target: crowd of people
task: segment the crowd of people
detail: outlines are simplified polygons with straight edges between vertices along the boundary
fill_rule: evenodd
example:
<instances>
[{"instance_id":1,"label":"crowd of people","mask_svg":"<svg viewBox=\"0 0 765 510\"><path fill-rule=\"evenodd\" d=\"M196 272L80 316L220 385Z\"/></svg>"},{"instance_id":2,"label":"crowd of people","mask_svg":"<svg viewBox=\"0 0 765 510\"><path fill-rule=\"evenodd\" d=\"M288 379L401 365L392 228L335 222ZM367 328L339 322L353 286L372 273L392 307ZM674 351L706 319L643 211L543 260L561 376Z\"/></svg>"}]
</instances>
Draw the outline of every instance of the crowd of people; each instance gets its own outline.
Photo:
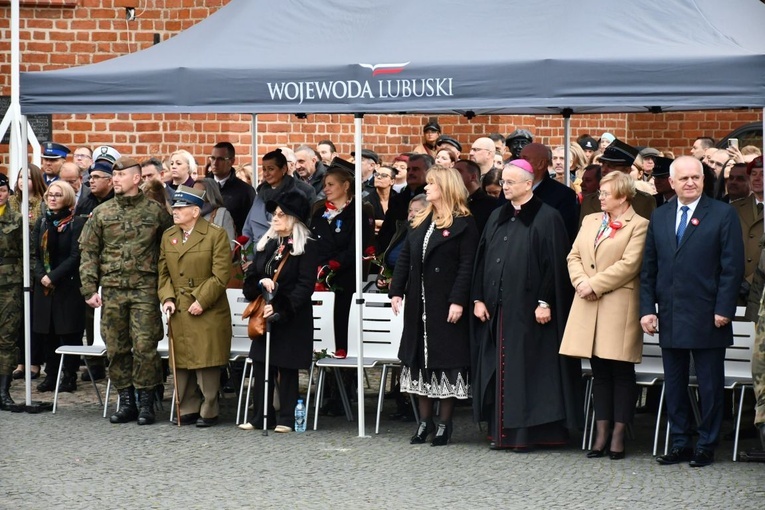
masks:
<instances>
[{"instance_id":1,"label":"crowd of people","mask_svg":"<svg viewBox=\"0 0 765 510\"><path fill-rule=\"evenodd\" d=\"M251 351L256 389L255 416L240 428L254 431L264 420L278 432L291 432L295 425L292 413L299 396L298 370L308 368L313 357L311 295L315 290L335 292L335 357L345 357L348 347L348 319L355 283L356 246L354 202L362 201L361 232L365 271L374 272L378 290L389 294L393 313L403 312L404 329L398 356L402 364L395 388L416 400L420 419L410 443L443 446L451 441L455 402L472 398L474 420L489 423L490 448L518 451L564 444L582 425L581 359L590 359L597 433L589 458L624 459L627 428L633 420L638 395L634 368L641 360L643 334L660 334L672 448L658 463L712 464L723 417L724 350L730 345L736 306L748 305L748 320L759 321L765 269L761 243L763 227L763 159L756 147L716 149L711 138L697 138L686 156L632 145L605 132L597 139L587 134L568 145L569 165L566 169L565 146L547 147L522 128L505 137L495 133L475 139L463 158L463 145L432 120L424 126L422 143L386 162L370 147L343 160L331 140L266 152L256 173L250 164L237 168L233 144L218 142L202 167L190 152L179 148L167 158L131 159L109 146L77 148L68 162L69 148L53 142L44 145L42 169L30 164L26 187L0 176L0 324L0 408L11 409L10 383L30 371L33 378L45 373L39 392L56 389L57 347L93 340L93 309L102 307L101 332L107 347L109 376L122 401L111 422L154 423L154 406L165 370L156 348L163 335L162 314L168 315L180 424L208 427L218 423L218 392L242 375L228 365L232 326L225 289L237 286L249 302L265 291L276 295L263 312L273 323L269 356L262 338L254 338ZM25 193L29 202L33 304L30 318L21 316L22 230L20 212ZM753 368L757 398L756 424L765 448L765 324L758 328ZM699 386L701 417L694 447L687 390L691 357ZM77 360L65 364L59 391L76 391ZM21 323L30 321L33 333L30 360L20 356ZM273 389L262 387L279 379L279 412L274 408ZM96 365L83 378L104 378L104 367ZM355 180L361 179L362 197L355 196ZM333 413L332 391L323 411Z\"/></svg>"}]
</instances>

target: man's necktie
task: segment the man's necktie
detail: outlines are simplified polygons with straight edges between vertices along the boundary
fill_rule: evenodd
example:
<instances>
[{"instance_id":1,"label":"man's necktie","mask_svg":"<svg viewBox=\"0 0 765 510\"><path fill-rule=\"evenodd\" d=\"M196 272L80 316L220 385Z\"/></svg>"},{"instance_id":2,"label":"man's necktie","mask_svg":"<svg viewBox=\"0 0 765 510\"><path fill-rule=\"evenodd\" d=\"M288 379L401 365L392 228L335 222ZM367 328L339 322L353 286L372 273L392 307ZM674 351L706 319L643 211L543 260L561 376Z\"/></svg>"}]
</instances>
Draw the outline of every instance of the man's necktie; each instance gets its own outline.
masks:
<instances>
[{"instance_id":1,"label":"man's necktie","mask_svg":"<svg viewBox=\"0 0 765 510\"><path fill-rule=\"evenodd\" d=\"M756 204L758 215L762 215L763 211L763 203L761 202Z\"/></svg>"},{"instance_id":2,"label":"man's necktie","mask_svg":"<svg viewBox=\"0 0 765 510\"><path fill-rule=\"evenodd\" d=\"M687 226L689 206L682 206L681 209L682 212L679 226L678 227L676 237L678 246L681 241Z\"/></svg>"},{"instance_id":3,"label":"man's necktie","mask_svg":"<svg viewBox=\"0 0 765 510\"><path fill-rule=\"evenodd\" d=\"M183 236L182 241L185 245L185 243L188 239L190 235L190 232L184 231L183 232Z\"/></svg>"}]
</instances>

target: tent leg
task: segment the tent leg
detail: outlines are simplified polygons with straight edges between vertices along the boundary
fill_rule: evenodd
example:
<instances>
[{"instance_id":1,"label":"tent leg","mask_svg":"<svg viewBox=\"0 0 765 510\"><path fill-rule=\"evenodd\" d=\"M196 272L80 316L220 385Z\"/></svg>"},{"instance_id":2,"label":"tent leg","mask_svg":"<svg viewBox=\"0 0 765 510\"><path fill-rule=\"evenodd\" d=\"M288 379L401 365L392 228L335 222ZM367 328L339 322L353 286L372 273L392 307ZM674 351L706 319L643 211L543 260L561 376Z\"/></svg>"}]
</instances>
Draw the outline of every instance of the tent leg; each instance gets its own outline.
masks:
<instances>
[{"instance_id":1,"label":"tent leg","mask_svg":"<svg viewBox=\"0 0 765 510\"><path fill-rule=\"evenodd\" d=\"M571 187L570 165L571 159L570 147L571 143L571 132L570 123L571 109L563 109L564 127L564 141L563 145L564 149L564 155L565 183L567 187Z\"/></svg>"},{"instance_id":2,"label":"tent leg","mask_svg":"<svg viewBox=\"0 0 765 510\"><path fill-rule=\"evenodd\" d=\"M354 200L356 257L355 256L356 290L357 301L351 305L359 307L358 322L351 326L356 329L351 336L356 338L358 344L357 371L358 437L365 437L364 392L363 347L362 329L363 315L363 285L362 276L363 270L362 261L363 257L362 234L362 179L355 178L355 194L356 200ZM355 134L354 138L355 144L355 154L360 155L362 151L362 128L363 114L357 113L354 117ZM362 175L361 164L361 157L356 157L355 162L355 173L357 177Z\"/></svg>"},{"instance_id":3,"label":"tent leg","mask_svg":"<svg viewBox=\"0 0 765 510\"><path fill-rule=\"evenodd\" d=\"M253 113L251 121L251 137L252 135L251 145L252 181L252 186L256 189L259 181L259 173L257 165L258 155L258 123L257 114Z\"/></svg>"}]
</instances>

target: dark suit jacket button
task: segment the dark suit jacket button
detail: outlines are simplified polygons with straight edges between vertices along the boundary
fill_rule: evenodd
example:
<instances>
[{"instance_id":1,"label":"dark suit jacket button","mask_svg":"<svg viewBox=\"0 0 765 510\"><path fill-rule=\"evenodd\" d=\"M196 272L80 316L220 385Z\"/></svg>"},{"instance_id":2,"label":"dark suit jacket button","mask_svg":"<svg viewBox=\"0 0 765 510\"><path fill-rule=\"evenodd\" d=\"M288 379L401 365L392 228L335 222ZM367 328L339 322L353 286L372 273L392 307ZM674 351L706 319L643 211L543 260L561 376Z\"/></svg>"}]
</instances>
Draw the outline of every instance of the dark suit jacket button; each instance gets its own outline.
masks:
<instances>
[{"instance_id":1,"label":"dark suit jacket button","mask_svg":"<svg viewBox=\"0 0 765 510\"><path fill-rule=\"evenodd\" d=\"M595 265L593 264L591 264L591 268L594 269L595 267Z\"/></svg>"},{"instance_id":2,"label":"dark suit jacket button","mask_svg":"<svg viewBox=\"0 0 765 510\"><path fill-rule=\"evenodd\" d=\"M752 258L747 258L747 262L752 262Z\"/></svg>"},{"instance_id":3,"label":"dark suit jacket button","mask_svg":"<svg viewBox=\"0 0 765 510\"><path fill-rule=\"evenodd\" d=\"M755 236L753 234L749 234L749 238L754 238Z\"/></svg>"},{"instance_id":4,"label":"dark suit jacket button","mask_svg":"<svg viewBox=\"0 0 765 510\"><path fill-rule=\"evenodd\" d=\"M504 236L503 240L506 241L508 240L508 237L506 236Z\"/></svg>"},{"instance_id":5,"label":"dark suit jacket button","mask_svg":"<svg viewBox=\"0 0 765 510\"><path fill-rule=\"evenodd\" d=\"M501 261L501 258L497 258L496 261L498 263L502 262Z\"/></svg>"},{"instance_id":6,"label":"dark suit jacket button","mask_svg":"<svg viewBox=\"0 0 765 510\"><path fill-rule=\"evenodd\" d=\"M440 268L436 267L434 271L437 273L440 272Z\"/></svg>"},{"instance_id":7,"label":"dark suit jacket button","mask_svg":"<svg viewBox=\"0 0 765 510\"><path fill-rule=\"evenodd\" d=\"M179 275L182 276L185 274L182 272L180 272Z\"/></svg>"},{"instance_id":8,"label":"dark suit jacket button","mask_svg":"<svg viewBox=\"0 0 765 510\"><path fill-rule=\"evenodd\" d=\"M181 289L180 292L181 294L185 294L185 289Z\"/></svg>"}]
</instances>

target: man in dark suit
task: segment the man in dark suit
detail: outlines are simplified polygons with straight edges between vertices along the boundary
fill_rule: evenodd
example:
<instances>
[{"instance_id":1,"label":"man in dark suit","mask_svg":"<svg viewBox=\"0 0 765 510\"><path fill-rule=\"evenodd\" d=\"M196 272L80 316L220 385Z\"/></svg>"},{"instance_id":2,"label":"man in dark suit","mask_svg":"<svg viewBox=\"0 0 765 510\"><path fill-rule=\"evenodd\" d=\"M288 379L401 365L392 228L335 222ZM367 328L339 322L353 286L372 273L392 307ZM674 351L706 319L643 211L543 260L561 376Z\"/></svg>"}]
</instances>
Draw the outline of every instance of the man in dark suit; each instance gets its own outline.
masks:
<instances>
[{"instance_id":1,"label":"man in dark suit","mask_svg":"<svg viewBox=\"0 0 765 510\"><path fill-rule=\"evenodd\" d=\"M570 243L573 243L577 233L579 224L579 210L576 192L551 177L548 170L552 157L550 149L542 143L528 143L520 152L521 158L527 160L532 166L534 174L533 194L544 202L557 210L561 215L565 224Z\"/></svg>"},{"instance_id":2,"label":"man in dark suit","mask_svg":"<svg viewBox=\"0 0 765 510\"><path fill-rule=\"evenodd\" d=\"M207 177L212 177L220 186L224 205L233 218L236 229L237 235L241 234L246 219L255 197L255 189L237 177L233 166L235 162L235 150L231 142L219 142L214 146L210 158L210 171Z\"/></svg>"},{"instance_id":3,"label":"man in dark suit","mask_svg":"<svg viewBox=\"0 0 765 510\"><path fill-rule=\"evenodd\" d=\"M671 167L671 183L678 196L653 212L647 236L641 275L641 290L640 308L642 330L649 335L659 333L665 376L665 390L672 445L671 452L656 459L662 465L690 462L691 467L701 467L713 463L723 417L725 349L733 342L732 324L739 290L744 271L744 253L741 229L735 210L730 206L703 195L703 167L694 157L684 156L675 160ZM698 427L699 436L695 450L691 446L691 409L687 392L691 353L694 360L701 402L701 421Z\"/></svg>"}]
</instances>

